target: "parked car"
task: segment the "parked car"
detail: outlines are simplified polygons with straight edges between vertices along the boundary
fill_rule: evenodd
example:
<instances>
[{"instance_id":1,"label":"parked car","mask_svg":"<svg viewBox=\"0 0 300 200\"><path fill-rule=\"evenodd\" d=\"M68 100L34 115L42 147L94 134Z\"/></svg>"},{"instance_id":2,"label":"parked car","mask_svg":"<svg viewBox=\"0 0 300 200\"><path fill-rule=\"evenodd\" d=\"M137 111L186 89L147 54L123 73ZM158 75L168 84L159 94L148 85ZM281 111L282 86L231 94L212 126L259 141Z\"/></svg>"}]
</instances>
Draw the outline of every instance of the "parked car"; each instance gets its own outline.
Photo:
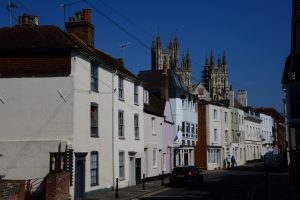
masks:
<instances>
[{"instance_id":1,"label":"parked car","mask_svg":"<svg viewBox=\"0 0 300 200\"><path fill-rule=\"evenodd\" d=\"M199 184L203 184L203 175L201 170L194 166L180 166L173 168L170 178L170 186L173 186L177 184L182 184L191 186L192 185Z\"/></svg>"}]
</instances>

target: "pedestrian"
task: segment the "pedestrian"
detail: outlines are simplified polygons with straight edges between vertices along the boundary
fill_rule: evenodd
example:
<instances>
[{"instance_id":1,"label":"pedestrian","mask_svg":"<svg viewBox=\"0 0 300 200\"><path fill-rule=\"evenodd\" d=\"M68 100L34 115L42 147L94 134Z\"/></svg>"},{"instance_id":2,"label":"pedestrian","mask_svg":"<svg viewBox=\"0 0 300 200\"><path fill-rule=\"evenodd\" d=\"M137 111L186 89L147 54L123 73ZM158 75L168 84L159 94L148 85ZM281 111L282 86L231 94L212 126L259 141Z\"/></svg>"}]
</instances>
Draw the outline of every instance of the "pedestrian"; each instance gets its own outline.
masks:
<instances>
[{"instance_id":1,"label":"pedestrian","mask_svg":"<svg viewBox=\"0 0 300 200\"><path fill-rule=\"evenodd\" d=\"M226 158L224 158L223 163L223 169L226 169Z\"/></svg>"},{"instance_id":2,"label":"pedestrian","mask_svg":"<svg viewBox=\"0 0 300 200\"><path fill-rule=\"evenodd\" d=\"M234 168L234 166L236 163L235 157L233 155L231 158L231 167Z\"/></svg>"},{"instance_id":3,"label":"pedestrian","mask_svg":"<svg viewBox=\"0 0 300 200\"><path fill-rule=\"evenodd\" d=\"M231 158L229 154L226 159L227 163L227 168L230 168L230 162Z\"/></svg>"}]
</instances>

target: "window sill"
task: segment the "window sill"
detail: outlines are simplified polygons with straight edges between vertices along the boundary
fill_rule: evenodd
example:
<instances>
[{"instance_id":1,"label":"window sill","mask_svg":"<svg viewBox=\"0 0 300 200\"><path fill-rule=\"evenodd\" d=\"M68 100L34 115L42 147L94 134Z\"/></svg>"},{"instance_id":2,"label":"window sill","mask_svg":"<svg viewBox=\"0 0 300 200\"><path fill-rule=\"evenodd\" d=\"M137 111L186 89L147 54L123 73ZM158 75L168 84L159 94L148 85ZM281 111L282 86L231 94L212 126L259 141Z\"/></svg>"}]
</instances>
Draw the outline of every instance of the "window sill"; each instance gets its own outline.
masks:
<instances>
[{"instance_id":1,"label":"window sill","mask_svg":"<svg viewBox=\"0 0 300 200\"><path fill-rule=\"evenodd\" d=\"M157 166L153 166L153 169L157 169L159 167Z\"/></svg>"},{"instance_id":2,"label":"window sill","mask_svg":"<svg viewBox=\"0 0 300 200\"><path fill-rule=\"evenodd\" d=\"M125 140L125 137L121 136L123 137L119 136L120 141L121 140Z\"/></svg>"},{"instance_id":3,"label":"window sill","mask_svg":"<svg viewBox=\"0 0 300 200\"><path fill-rule=\"evenodd\" d=\"M99 90L95 90L91 89L90 92L99 93Z\"/></svg>"},{"instance_id":4,"label":"window sill","mask_svg":"<svg viewBox=\"0 0 300 200\"><path fill-rule=\"evenodd\" d=\"M99 183L93 183L95 184L91 184L91 187L99 186Z\"/></svg>"},{"instance_id":5,"label":"window sill","mask_svg":"<svg viewBox=\"0 0 300 200\"><path fill-rule=\"evenodd\" d=\"M119 97L120 102L121 101L126 101L124 100L126 99L122 98Z\"/></svg>"},{"instance_id":6,"label":"window sill","mask_svg":"<svg viewBox=\"0 0 300 200\"><path fill-rule=\"evenodd\" d=\"M134 105L139 106L139 103L136 103L135 101Z\"/></svg>"},{"instance_id":7,"label":"window sill","mask_svg":"<svg viewBox=\"0 0 300 200\"><path fill-rule=\"evenodd\" d=\"M135 138L135 140L140 140L140 138Z\"/></svg>"},{"instance_id":8,"label":"window sill","mask_svg":"<svg viewBox=\"0 0 300 200\"><path fill-rule=\"evenodd\" d=\"M91 135L91 138L99 138L99 135Z\"/></svg>"}]
</instances>

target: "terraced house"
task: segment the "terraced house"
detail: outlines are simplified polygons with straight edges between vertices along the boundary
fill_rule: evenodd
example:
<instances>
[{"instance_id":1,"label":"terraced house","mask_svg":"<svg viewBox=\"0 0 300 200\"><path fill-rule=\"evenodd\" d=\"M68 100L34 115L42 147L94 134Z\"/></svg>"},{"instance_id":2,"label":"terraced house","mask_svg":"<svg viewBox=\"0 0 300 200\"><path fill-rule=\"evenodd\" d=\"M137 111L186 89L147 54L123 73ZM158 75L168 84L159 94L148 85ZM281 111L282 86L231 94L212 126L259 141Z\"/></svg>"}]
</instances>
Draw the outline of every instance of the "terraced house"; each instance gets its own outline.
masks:
<instances>
[{"instance_id":1,"label":"terraced house","mask_svg":"<svg viewBox=\"0 0 300 200\"><path fill-rule=\"evenodd\" d=\"M91 21L91 10L85 8L83 12L79 12L66 23L66 32L54 26L38 26L37 17L25 15L19 18L19 23L14 27L0 28L0 92L1 99L0 116L1 133L0 138L0 173L6 179L30 180L35 179L43 179L49 172L51 168L67 171L71 174L69 194L74 198L82 198L91 191L115 187L115 178L120 179L119 186L124 187L130 185L134 185L142 172L140 165L144 149L143 124L143 88L138 78L125 68L122 62L94 47L94 27ZM60 153L52 157L50 163L50 153Z\"/></svg>"}]
</instances>

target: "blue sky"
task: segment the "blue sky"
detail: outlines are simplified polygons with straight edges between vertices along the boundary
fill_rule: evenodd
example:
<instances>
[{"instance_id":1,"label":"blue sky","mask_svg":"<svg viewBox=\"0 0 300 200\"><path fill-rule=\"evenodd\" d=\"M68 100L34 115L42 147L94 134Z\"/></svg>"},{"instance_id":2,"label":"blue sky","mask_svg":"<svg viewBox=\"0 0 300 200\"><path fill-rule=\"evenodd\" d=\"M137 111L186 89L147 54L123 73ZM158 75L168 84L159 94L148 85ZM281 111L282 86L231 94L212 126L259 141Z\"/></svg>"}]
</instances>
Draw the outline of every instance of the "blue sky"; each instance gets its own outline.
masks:
<instances>
[{"instance_id":1,"label":"blue sky","mask_svg":"<svg viewBox=\"0 0 300 200\"><path fill-rule=\"evenodd\" d=\"M214 52L215 58L225 50L227 55L230 83L235 91L245 88L248 92L248 104L255 107L274 107L281 113L283 109L282 102L281 78L285 60L290 50L291 0L253 0L249 1L233 0L152 0L145 1L137 0L88 0L107 16L150 48L153 37L159 32L163 43L167 44L171 36L177 33L180 41L180 53L186 52L187 48L190 49L194 82L200 79L200 74L202 70L206 53ZM123 57L126 67L136 74L141 70L151 69L150 50L135 40L96 11L92 10L92 20L95 26L95 46L114 57ZM55 25L63 28L63 9L59 6L63 3L77 2L67 7L66 14L68 19L75 11L90 7L84 2L79 2L75 0L53 0L49 1L25 0L15 0L20 6L14 13L15 18L24 12L39 16L40 25ZM9 26L9 15L4 6L9 0L0 0L0 27ZM122 50L120 44L131 43L128 47ZM13 24L17 23L13 19Z\"/></svg>"}]
</instances>

